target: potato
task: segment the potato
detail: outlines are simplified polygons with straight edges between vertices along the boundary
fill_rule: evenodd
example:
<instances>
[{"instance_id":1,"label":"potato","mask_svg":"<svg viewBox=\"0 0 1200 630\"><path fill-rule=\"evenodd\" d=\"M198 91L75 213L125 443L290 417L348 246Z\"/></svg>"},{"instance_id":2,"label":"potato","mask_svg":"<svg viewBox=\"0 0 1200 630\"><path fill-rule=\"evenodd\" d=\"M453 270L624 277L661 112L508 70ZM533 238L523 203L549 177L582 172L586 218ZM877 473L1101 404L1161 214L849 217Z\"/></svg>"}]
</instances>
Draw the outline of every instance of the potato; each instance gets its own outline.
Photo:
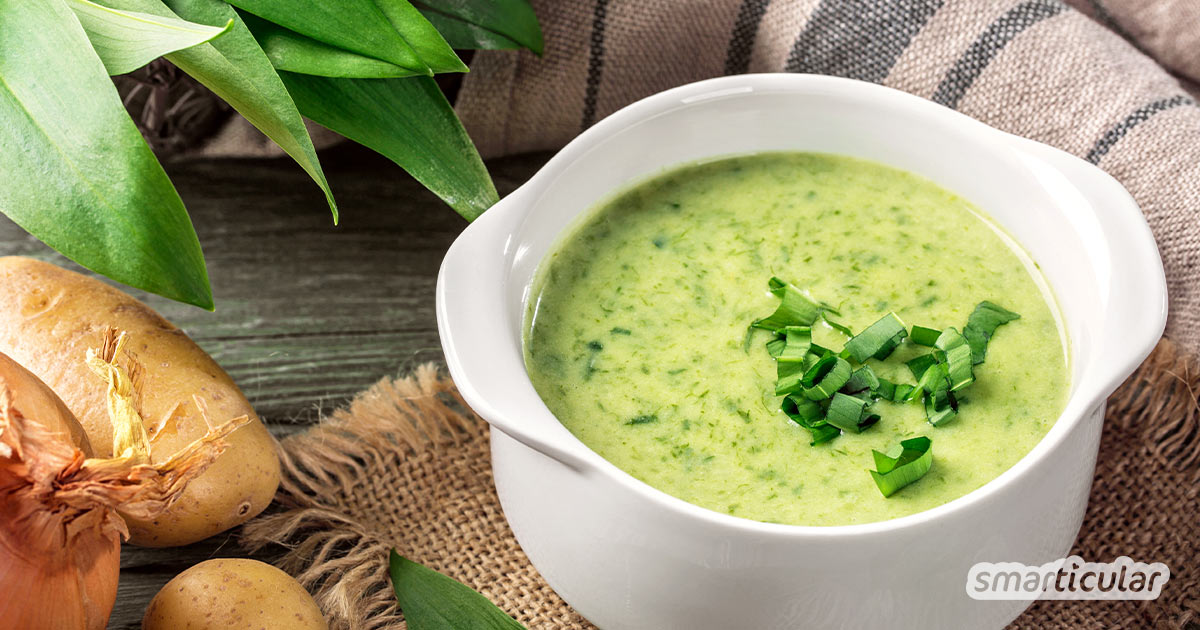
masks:
<instances>
[{"instance_id":1,"label":"potato","mask_svg":"<svg viewBox=\"0 0 1200 630\"><path fill-rule=\"evenodd\" d=\"M85 365L86 349L99 347L106 326L127 332L131 336L127 349L143 365L140 406L152 443L152 461L162 461L205 434L208 426L193 400L195 394L206 404L208 416L214 424L247 414L252 420L226 438L228 446L210 468L193 480L176 503L156 520L143 522L127 517L133 544L158 547L190 544L235 526L260 513L271 502L279 481L280 469L271 437L231 378L183 332L140 301L98 280L39 261L20 257L0 257L0 350L22 364L52 388L81 422L97 458L112 455L112 432L106 404L106 385Z\"/></svg>"},{"instance_id":2,"label":"potato","mask_svg":"<svg viewBox=\"0 0 1200 630\"><path fill-rule=\"evenodd\" d=\"M262 629L327 630L327 624L311 596L301 585L283 571L263 562L247 559L211 559L189 568L168 582L156 595L147 608L142 624L143 630L258 630Z\"/></svg>"}]
</instances>

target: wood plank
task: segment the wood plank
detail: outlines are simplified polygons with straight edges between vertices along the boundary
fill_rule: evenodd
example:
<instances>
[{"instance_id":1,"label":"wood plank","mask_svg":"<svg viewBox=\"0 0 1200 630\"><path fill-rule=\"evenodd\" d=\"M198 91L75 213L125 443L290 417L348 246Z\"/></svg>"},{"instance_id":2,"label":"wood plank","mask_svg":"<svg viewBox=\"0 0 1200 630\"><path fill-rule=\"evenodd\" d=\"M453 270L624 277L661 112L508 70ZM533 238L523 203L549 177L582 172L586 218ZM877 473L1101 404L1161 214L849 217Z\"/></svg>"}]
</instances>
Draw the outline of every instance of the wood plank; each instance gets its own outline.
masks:
<instances>
[{"instance_id":1,"label":"wood plank","mask_svg":"<svg viewBox=\"0 0 1200 630\"><path fill-rule=\"evenodd\" d=\"M290 160L193 160L166 165L168 171L187 204L205 252L217 306L214 313L133 292L185 330L231 374L277 437L297 432L383 376L394 375L421 362L442 359L434 315L433 289L444 251L467 223L397 167L360 147L345 146L322 153L322 161L341 208L341 224L334 227L322 196L304 173ZM138 629L144 607L162 585L181 570L210 557L243 556L232 534L223 534L188 547L160 550L125 547L122 556L122 578L110 628ZM0 216L0 255L25 254L80 270ZM489 166L502 196L523 182L545 162L545 156L526 156L490 162Z\"/></svg>"}]
</instances>

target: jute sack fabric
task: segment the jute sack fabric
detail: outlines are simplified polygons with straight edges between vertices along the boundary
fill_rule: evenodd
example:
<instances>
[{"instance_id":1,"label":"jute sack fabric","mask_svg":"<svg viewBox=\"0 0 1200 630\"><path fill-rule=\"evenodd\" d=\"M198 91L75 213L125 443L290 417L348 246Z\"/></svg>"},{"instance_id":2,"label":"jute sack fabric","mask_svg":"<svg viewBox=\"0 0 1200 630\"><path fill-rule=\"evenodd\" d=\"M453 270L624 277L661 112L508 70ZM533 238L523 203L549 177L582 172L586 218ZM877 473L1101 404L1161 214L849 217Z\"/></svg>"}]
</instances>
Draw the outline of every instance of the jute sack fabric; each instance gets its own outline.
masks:
<instances>
[{"instance_id":1,"label":"jute sack fabric","mask_svg":"<svg viewBox=\"0 0 1200 630\"><path fill-rule=\"evenodd\" d=\"M253 550L269 547L287 550L279 564L308 587L336 630L393 630L405 628L386 573L389 548L472 586L532 630L593 628L554 593L531 565L505 522L492 481L487 425L467 411L449 379L427 364L405 379L384 379L310 432L288 438L281 444L284 478L278 498L282 510L253 521L243 529L243 543ZM1118 629L1194 630L1200 626L1200 577L1196 563L1200 548L1200 417L1192 391L1200 386L1200 376L1191 360L1180 357L1172 343L1164 340L1146 364L1111 398L1089 507L1073 552L1090 561L1110 561L1123 554L1143 562L1165 562L1173 572L1159 600L1146 602L1038 602L1012 625L1013 630Z\"/></svg>"},{"instance_id":2,"label":"jute sack fabric","mask_svg":"<svg viewBox=\"0 0 1200 630\"><path fill-rule=\"evenodd\" d=\"M1200 0L1072 0L1083 12L1056 0L533 0L548 43L542 59L528 52L496 51L477 53L459 92L456 109L484 157L556 149L601 118L642 97L692 81L745 72L804 72L849 77L888 85L941 103L1006 131L1054 145L1099 165L1120 180L1140 203L1157 238L1165 262L1171 306L1167 335L1192 352L1200 350L1200 109L1173 72L1186 79L1200 79ZM1167 69L1142 51L1157 55Z\"/></svg>"}]
</instances>

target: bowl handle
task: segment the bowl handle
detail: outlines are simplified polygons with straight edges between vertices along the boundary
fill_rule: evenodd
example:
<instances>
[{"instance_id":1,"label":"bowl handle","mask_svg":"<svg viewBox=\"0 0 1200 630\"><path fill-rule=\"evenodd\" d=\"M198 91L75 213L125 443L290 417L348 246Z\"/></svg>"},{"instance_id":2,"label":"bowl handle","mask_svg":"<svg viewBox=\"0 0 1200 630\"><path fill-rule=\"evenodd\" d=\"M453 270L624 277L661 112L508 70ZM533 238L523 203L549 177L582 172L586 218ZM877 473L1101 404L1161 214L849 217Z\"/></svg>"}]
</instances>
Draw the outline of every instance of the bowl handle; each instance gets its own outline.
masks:
<instances>
[{"instance_id":1,"label":"bowl handle","mask_svg":"<svg viewBox=\"0 0 1200 630\"><path fill-rule=\"evenodd\" d=\"M1113 392L1148 356L1162 336L1166 323L1168 303L1165 273L1153 233L1135 200L1118 181L1095 165L1059 149L1032 140L1011 136L1018 150L1048 164L1068 179L1082 194L1093 210L1109 252L1102 277L1107 276L1107 286L1100 286L1105 310L1103 324L1099 329L1092 366L1096 375L1095 382L1105 397Z\"/></svg>"},{"instance_id":2,"label":"bowl handle","mask_svg":"<svg viewBox=\"0 0 1200 630\"><path fill-rule=\"evenodd\" d=\"M436 286L436 309L439 332L449 372L465 402L489 424L526 446L577 470L593 468L586 461L591 452L552 415L534 389L525 371L521 334L521 314L510 312L514 292L521 292L526 287L514 286L509 273L513 257L519 255L510 237L518 227L520 205L527 188L522 187L495 205L465 229L451 246L442 263Z\"/></svg>"}]
</instances>

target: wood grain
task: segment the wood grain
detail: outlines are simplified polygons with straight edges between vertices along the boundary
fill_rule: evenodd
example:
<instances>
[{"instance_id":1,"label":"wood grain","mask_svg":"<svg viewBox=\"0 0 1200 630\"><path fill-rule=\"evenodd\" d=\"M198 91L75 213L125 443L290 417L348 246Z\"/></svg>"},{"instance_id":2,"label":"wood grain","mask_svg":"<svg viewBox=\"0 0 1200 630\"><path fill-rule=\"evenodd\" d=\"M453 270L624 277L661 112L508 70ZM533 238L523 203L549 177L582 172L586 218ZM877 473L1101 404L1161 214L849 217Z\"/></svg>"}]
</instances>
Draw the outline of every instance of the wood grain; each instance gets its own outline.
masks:
<instances>
[{"instance_id":1,"label":"wood grain","mask_svg":"<svg viewBox=\"0 0 1200 630\"><path fill-rule=\"evenodd\" d=\"M443 253L467 223L390 162L358 147L345 145L323 153L321 159L341 209L341 224L334 227L322 194L291 160L192 160L167 165L167 170L189 209L206 256L216 302L213 313L138 292L132 292L181 327L231 374L277 437L299 431L380 378L442 356L435 324L433 290ZM242 556L234 534L223 534L187 547L159 550L124 547L118 599L109 628L138 629L144 607L166 581L189 566L212 557ZM0 255L25 254L80 270L0 216ZM523 182L545 162L545 156L526 156L488 163L502 196Z\"/></svg>"}]
</instances>

